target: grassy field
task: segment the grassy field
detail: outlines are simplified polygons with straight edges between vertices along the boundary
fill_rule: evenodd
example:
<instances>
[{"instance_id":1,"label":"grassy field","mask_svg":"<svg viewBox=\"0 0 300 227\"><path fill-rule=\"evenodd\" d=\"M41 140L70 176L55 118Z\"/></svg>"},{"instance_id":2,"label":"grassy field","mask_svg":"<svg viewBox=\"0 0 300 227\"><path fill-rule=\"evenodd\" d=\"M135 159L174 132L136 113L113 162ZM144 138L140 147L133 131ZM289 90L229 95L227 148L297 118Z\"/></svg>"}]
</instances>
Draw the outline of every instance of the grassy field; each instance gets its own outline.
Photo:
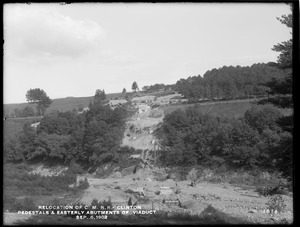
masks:
<instances>
[{"instance_id":1,"label":"grassy field","mask_svg":"<svg viewBox=\"0 0 300 227\"><path fill-rule=\"evenodd\" d=\"M244 100L239 102L233 103L205 103L201 104L200 103L202 112L206 114L210 114L214 116L223 116L228 117L239 118L243 116L245 112L249 109L252 104L252 101L248 100ZM173 112L178 109L184 110L189 107L194 106L194 104L184 104L186 105L171 106L163 107L165 115Z\"/></svg>"},{"instance_id":2,"label":"grassy field","mask_svg":"<svg viewBox=\"0 0 300 227\"><path fill-rule=\"evenodd\" d=\"M254 104L253 100L234 100L236 101L231 101L215 103L200 103L201 107L202 113L207 114L209 114L215 116L234 118L238 118L243 117L245 112ZM178 109L185 110L186 108L194 106L196 104L185 104L181 105L167 106L163 108L164 112L165 115L173 112ZM284 115L288 115L292 114L293 110L291 109L283 109L281 110Z\"/></svg>"},{"instance_id":3,"label":"grassy field","mask_svg":"<svg viewBox=\"0 0 300 227\"><path fill-rule=\"evenodd\" d=\"M13 119L7 119L7 120L3 122L3 134L4 140L10 139L10 138L14 137L17 133L22 131L24 124L28 122L28 123L33 124L31 123L39 122L41 118L39 117L31 117L33 118Z\"/></svg>"}]
</instances>

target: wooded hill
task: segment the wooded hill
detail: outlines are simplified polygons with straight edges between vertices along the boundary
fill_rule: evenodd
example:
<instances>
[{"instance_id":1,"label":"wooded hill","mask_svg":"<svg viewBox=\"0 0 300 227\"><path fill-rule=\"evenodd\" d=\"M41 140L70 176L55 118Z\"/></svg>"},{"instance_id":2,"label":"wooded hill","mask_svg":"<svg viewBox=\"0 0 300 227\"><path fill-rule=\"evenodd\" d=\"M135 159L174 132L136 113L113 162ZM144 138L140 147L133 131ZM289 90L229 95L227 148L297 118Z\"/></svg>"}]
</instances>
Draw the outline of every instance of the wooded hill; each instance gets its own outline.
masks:
<instances>
[{"instance_id":1,"label":"wooded hill","mask_svg":"<svg viewBox=\"0 0 300 227\"><path fill-rule=\"evenodd\" d=\"M226 99L247 98L267 95L269 88L267 87L267 83L275 79L281 78L285 76L286 72L274 66L277 64L271 62L266 64L264 63L254 64L250 66L243 67L239 66L234 67L232 66L223 66L222 68L209 70L201 77L200 75L178 80L175 87L178 92L184 95L187 99L192 100L206 99L211 100Z\"/></svg>"}]
</instances>

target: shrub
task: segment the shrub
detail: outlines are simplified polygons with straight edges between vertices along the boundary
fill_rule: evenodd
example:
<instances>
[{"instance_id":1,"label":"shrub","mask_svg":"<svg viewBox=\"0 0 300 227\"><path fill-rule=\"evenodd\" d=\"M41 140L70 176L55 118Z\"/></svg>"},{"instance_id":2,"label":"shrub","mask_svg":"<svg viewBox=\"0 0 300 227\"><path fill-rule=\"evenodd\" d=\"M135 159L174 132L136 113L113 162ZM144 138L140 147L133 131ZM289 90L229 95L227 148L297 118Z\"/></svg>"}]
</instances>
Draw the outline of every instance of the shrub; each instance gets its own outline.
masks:
<instances>
[{"instance_id":1,"label":"shrub","mask_svg":"<svg viewBox=\"0 0 300 227\"><path fill-rule=\"evenodd\" d=\"M211 183L219 183L223 182L223 180L221 176L218 176L214 175L207 180Z\"/></svg>"},{"instance_id":2,"label":"shrub","mask_svg":"<svg viewBox=\"0 0 300 227\"><path fill-rule=\"evenodd\" d=\"M78 189L82 189L83 190L89 188L89 184L86 176L84 180L85 181L80 180L79 183Z\"/></svg>"},{"instance_id":3,"label":"shrub","mask_svg":"<svg viewBox=\"0 0 300 227\"><path fill-rule=\"evenodd\" d=\"M285 210L286 206L286 204L285 204L283 199L281 195L275 195L271 197L270 197L267 203L266 204L268 209L274 212L276 209L279 212L281 212Z\"/></svg>"},{"instance_id":4,"label":"shrub","mask_svg":"<svg viewBox=\"0 0 300 227\"><path fill-rule=\"evenodd\" d=\"M197 172L198 172L194 167L187 175L186 177L188 181L189 180L196 181L197 179Z\"/></svg>"},{"instance_id":5,"label":"shrub","mask_svg":"<svg viewBox=\"0 0 300 227\"><path fill-rule=\"evenodd\" d=\"M217 212L217 211L210 203L202 212L202 214L213 214Z\"/></svg>"},{"instance_id":6,"label":"shrub","mask_svg":"<svg viewBox=\"0 0 300 227\"><path fill-rule=\"evenodd\" d=\"M3 209L6 210L11 210L12 206L12 204L15 204L17 200L15 197L9 196L4 196L3 201Z\"/></svg>"},{"instance_id":7,"label":"shrub","mask_svg":"<svg viewBox=\"0 0 300 227\"><path fill-rule=\"evenodd\" d=\"M92 206L96 206L99 210L101 207L105 207L107 211L108 210L113 210L113 206L110 198L107 200L98 201L97 199L93 199L93 201L92 201L90 206L89 207L90 210L92 207Z\"/></svg>"},{"instance_id":8,"label":"shrub","mask_svg":"<svg viewBox=\"0 0 300 227\"><path fill-rule=\"evenodd\" d=\"M27 198L27 197L23 199L17 199L13 202L9 208L9 210L14 211L14 212L24 210L24 211L27 210L35 210L36 208L36 207L32 198Z\"/></svg>"},{"instance_id":9,"label":"shrub","mask_svg":"<svg viewBox=\"0 0 300 227\"><path fill-rule=\"evenodd\" d=\"M56 198L52 199L49 203L49 207L50 205L53 206L59 206L63 205L60 199L59 198Z\"/></svg>"},{"instance_id":10,"label":"shrub","mask_svg":"<svg viewBox=\"0 0 300 227\"><path fill-rule=\"evenodd\" d=\"M255 180L254 176L250 175L252 174L245 173L241 173L243 174L235 174L230 177L229 182L230 184L245 185L245 184L247 185L251 185L253 184Z\"/></svg>"},{"instance_id":11,"label":"shrub","mask_svg":"<svg viewBox=\"0 0 300 227\"><path fill-rule=\"evenodd\" d=\"M78 164L74 161L71 161L70 165L68 169L68 172L75 174L83 174L84 172L83 168Z\"/></svg>"}]
</instances>

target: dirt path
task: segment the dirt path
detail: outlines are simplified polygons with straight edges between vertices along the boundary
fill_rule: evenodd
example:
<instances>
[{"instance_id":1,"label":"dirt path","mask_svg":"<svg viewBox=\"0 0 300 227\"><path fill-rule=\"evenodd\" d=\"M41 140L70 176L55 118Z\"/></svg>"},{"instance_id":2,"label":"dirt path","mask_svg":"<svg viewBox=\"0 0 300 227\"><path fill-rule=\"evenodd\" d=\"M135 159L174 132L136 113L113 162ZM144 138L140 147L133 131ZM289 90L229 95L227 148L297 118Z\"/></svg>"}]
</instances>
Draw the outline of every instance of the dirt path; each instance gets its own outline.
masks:
<instances>
[{"instance_id":1,"label":"dirt path","mask_svg":"<svg viewBox=\"0 0 300 227\"><path fill-rule=\"evenodd\" d=\"M127 122L123 140L122 142L122 146L127 146L132 147L136 149L149 150L153 150L154 146L151 141L155 140L155 138L152 133L154 131L158 124L162 122L164 117L163 112L162 110L152 110L142 113L137 113ZM157 117L153 117L155 111ZM158 111L161 114L157 114Z\"/></svg>"}]
</instances>

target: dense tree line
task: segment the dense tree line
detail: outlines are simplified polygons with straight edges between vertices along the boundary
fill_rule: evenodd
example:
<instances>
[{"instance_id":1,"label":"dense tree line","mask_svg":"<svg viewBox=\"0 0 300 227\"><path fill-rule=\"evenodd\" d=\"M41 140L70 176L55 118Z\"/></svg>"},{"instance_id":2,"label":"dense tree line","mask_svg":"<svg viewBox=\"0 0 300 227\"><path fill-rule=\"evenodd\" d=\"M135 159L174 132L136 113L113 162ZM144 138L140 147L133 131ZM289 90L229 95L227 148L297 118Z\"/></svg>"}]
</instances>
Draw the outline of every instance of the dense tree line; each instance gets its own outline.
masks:
<instances>
[{"instance_id":1,"label":"dense tree line","mask_svg":"<svg viewBox=\"0 0 300 227\"><path fill-rule=\"evenodd\" d=\"M5 143L4 150L4 156L7 161L20 162L27 162L41 160L54 160L67 163L73 160L83 164L97 164L105 162L113 161L115 157L123 136L124 120L126 116L126 110L122 108L115 108L113 111L108 105L104 105L100 102L94 102L89 106L90 110L82 114L77 114L71 111L65 112L57 112L49 115L45 115L37 129L30 126L30 124L25 124L22 132L18 134L15 138Z\"/></svg>"},{"instance_id":2,"label":"dense tree line","mask_svg":"<svg viewBox=\"0 0 300 227\"><path fill-rule=\"evenodd\" d=\"M272 79L270 78L279 78L283 76L283 71L275 67L273 63L261 63L257 64L253 64L250 68L249 66L244 67L238 66L235 67L231 66L223 66L222 68L209 70L201 77L200 75L178 80L175 87L176 90L190 100L209 99L209 100L220 99L251 98L249 97L266 95L268 90L266 83Z\"/></svg>"},{"instance_id":3,"label":"dense tree line","mask_svg":"<svg viewBox=\"0 0 300 227\"><path fill-rule=\"evenodd\" d=\"M282 115L279 109L271 105L255 105L245 113L244 117L240 119L232 119L220 117L215 117L207 114L203 114L199 105L185 109L187 111L178 110L166 116L161 128L158 133L162 139L162 143L166 149L162 154L160 158L163 165L172 166L179 166L183 167L197 165L201 165L218 168L223 165L230 168L247 169L253 169L258 168L270 170L277 170L277 164L280 160L280 151L278 147L279 144L289 138L289 134L284 131L278 126L277 121Z\"/></svg>"}]
</instances>

